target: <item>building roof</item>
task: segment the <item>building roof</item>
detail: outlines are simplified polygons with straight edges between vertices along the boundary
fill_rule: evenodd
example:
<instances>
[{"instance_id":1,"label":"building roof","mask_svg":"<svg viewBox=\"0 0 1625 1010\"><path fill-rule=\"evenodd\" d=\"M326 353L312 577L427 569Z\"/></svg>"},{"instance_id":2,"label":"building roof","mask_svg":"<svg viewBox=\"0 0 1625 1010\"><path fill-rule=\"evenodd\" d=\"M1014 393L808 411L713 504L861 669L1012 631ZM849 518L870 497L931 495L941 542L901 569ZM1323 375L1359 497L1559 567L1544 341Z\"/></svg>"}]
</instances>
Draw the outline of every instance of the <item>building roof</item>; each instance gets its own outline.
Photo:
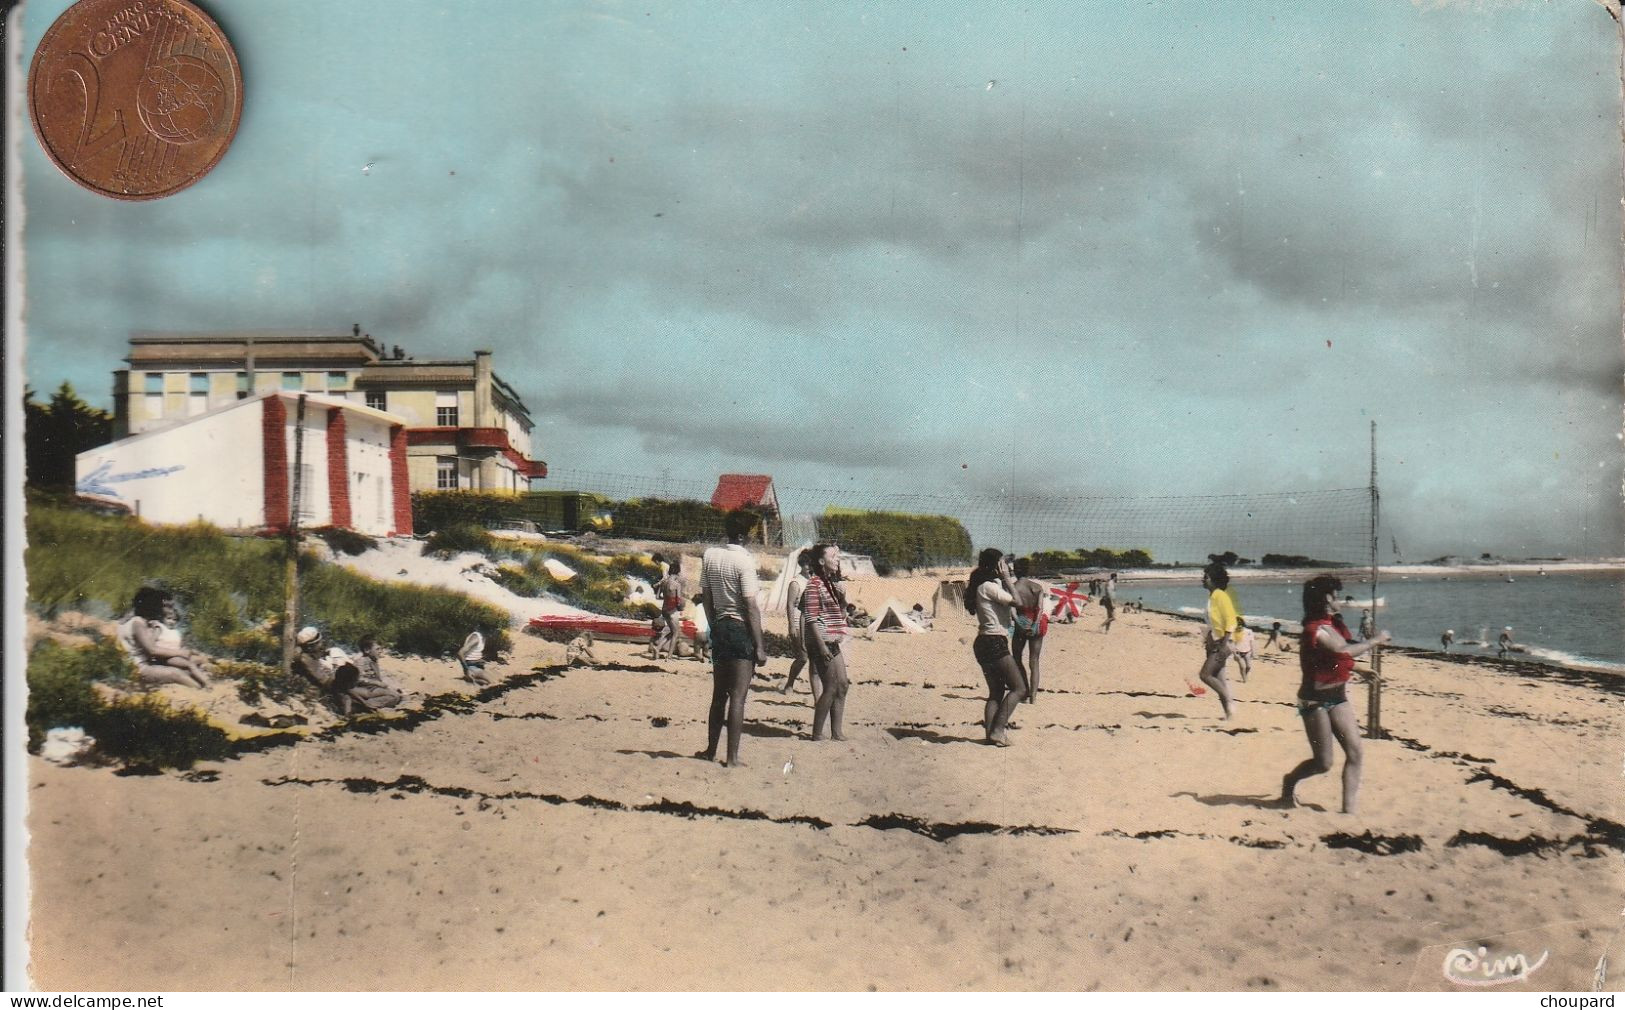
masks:
<instances>
[{"instance_id":1,"label":"building roof","mask_svg":"<svg viewBox=\"0 0 1625 1010\"><path fill-rule=\"evenodd\" d=\"M776 497L773 492L772 480L769 475L725 474L720 476L711 500L712 506L727 511L764 504L777 507Z\"/></svg>"},{"instance_id":2,"label":"building roof","mask_svg":"<svg viewBox=\"0 0 1625 1010\"><path fill-rule=\"evenodd\" d=\"M399 416L346 399L319 394L277 390L253 395L211 408L199 414L175 419L169 423L142 431L77 454L83 456L106 450L111 447L122 446L153 437L168 434L187 426L208 421L223 414L252 405L269 398L276 397L290 402L289 418L293 418L292 407L302 396L308 404L324 408L338 408L357 415L372 418L393 426L404 426L405 420Z\"/></svg>"}]
</instances>

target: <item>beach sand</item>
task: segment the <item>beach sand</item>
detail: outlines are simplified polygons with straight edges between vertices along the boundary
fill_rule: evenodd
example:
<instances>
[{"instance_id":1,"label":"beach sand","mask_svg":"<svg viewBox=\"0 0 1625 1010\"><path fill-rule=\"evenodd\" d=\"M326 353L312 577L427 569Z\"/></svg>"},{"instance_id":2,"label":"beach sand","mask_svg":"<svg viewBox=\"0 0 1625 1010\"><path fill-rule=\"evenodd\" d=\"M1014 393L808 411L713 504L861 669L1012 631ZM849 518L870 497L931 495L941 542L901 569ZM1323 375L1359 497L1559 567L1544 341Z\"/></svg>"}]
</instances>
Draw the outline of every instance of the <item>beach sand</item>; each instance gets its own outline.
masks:
<instances>
[{"instance_id":1,"label":"beach sand","mask_svg":"<svg viewBox=\"0 0 1625 1010\"><path fill-rule=\"evenodd\" d=\"M1272 807L1283 773L1309 753L1293 703L1297 656L1266 653L1237 692L1238 719L1222 725L1217 700L1187 693L1201 657L1198 625L1159 614L1126 614L1104 635L1097 612L1050 633L1039 703L1018 710L1010 749L981 744L982 681L970 657L970 617L945 611L927 635L882 634L853 643L847 743L811 743L805 678L789 698L776 693L789 661L771 660L749 701L741 769L691 758L704 742L709 669L687 659L651 664L628 645L599 646L616 668L556 670L563 648L521 635L505 683L426 720L379 721L181 773L123 777L106 768L58 768L31 757L32 984L47 990L420 989L1452 989L1443 971L1453 948L1544 963L1512 989L1588 990L1605 951L1620 959L1620 697L1581 683L1490 666L1388 656L1382 718L1393 740L1367 740L1362 815L1340 816L1337 772L1305 782L1296 811ZM859 582L863 604L930 602L930 579ZM391 666L425 694L457 687L452 664L396 660ZM1484 974L1457 956L1457 977ZM1351 690L1363 720L1367 689Z\"/></svg>"}]
</instances>

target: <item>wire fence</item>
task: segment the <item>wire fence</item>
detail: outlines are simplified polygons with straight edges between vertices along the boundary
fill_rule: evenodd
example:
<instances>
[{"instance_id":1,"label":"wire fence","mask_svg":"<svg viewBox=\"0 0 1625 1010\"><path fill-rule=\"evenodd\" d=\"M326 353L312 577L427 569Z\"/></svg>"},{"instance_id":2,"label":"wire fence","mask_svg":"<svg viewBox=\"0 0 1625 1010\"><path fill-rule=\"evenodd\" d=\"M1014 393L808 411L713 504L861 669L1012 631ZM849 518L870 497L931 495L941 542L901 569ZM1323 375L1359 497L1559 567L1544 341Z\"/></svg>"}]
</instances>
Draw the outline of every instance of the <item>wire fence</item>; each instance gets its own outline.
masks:
<instances>
[{"instance_id":1,"label":"wire fence","mask_svg":"<svg viewBox=\"0 0 1625 1010\"><path fill-rule=\"evenodd\" d=\"M827 538L832 529L852 531L854 513L883 513L900 518L886 532L877 560L895 567L965 562L981 547L996 546L1021 554L1100 556L1099 550L1145 553L1156 564L1203 564L1209 555L1233 552L1241 559L1274 564L1360 564L1369 561L1373 493L1370 487L1191 496L1104 497L1018 494L881 493L775 485L766 542L776 547ZM628 538L720 540L723 511L710 505L716 483L655 476L554 469L545 494L580 495L578 508L592 512L601 527ZM944 517L965 534L955 538L941 522L903 521L921 517Z\"/></svg>"}]
</instances>

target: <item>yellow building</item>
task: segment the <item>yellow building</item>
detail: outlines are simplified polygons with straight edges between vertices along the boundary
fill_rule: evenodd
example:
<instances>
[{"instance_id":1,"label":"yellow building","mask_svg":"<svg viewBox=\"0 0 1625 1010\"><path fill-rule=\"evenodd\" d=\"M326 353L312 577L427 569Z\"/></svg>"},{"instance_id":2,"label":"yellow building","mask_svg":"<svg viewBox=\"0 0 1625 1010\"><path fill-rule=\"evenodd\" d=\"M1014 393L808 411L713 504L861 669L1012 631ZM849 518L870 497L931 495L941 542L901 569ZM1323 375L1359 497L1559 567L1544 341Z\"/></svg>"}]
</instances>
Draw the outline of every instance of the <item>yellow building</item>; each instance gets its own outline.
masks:
<instances>
[{"instance_id":1,"label":"yellow building","mask_svg":"<svg viewBox=\"0 0 1625 1010\"><path fill-rule=\"evenodd\" d=\"M533 458L532 421L520 396L493 371L491 351L475 351L472 359L422 359L407 357L398 347L390 354L356 325L349 334L271 332L198 334L136 333L130 338L129 368L114 371L114 439L158 429L250 395L277 390L314 393L355 402L400 417L404 423L410 488L415 491L459 489L518 493L529 489L531 479L546 477L546 464Z\"/></svg>"}]
</instances>

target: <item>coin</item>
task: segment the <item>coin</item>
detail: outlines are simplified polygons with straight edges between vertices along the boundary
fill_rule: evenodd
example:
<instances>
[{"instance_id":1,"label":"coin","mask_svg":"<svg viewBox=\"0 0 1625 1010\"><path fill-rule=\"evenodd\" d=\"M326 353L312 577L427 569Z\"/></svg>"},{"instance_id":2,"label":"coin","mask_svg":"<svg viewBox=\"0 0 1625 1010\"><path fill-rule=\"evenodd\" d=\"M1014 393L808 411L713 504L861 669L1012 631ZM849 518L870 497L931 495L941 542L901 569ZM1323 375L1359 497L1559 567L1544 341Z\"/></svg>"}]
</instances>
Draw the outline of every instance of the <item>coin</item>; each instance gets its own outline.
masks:
<instances>
[{"instance_id":1,"label":"coin","mask_svg":"<svg viewBox=\"0 0 1625 1010\"><path fill-rule=\"evenodd\" d=\"M186 0L81 0L62 14L42 37L31 64L28 88L29 108L35 134L52 162L67 176L92 191L121 200L145 200L166 197L194 183L218 164L235 134L242 110L242 79L235 52L215 22Z\"/></svg>"}]
</instances>

